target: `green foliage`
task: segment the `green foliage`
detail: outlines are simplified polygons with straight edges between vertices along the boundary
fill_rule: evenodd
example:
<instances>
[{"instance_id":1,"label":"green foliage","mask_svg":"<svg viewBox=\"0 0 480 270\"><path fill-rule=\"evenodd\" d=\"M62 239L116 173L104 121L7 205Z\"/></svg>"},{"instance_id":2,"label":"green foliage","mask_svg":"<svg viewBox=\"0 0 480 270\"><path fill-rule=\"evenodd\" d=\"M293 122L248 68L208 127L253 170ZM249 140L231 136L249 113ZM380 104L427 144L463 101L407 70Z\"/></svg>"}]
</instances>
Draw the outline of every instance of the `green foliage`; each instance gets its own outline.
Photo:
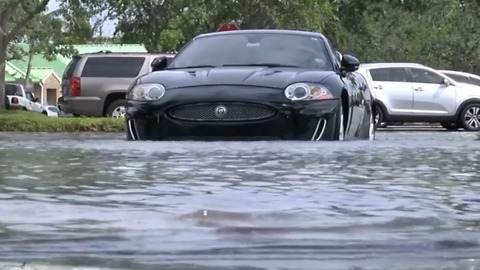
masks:
<instances>
[{"instance_id":1,"label":"green foliage","mask_svg":"<svg viewBox=\"0 0 480 270\"><path fill-rule=\"evenodd\" d=\"M184 39L183 34L181 31L174 29L165 29L160 32L160 46L163 50L164 51L173 51L177 49L181 44Z\"/></svg>"},{"instance_id":2,"label":"green foliage","mask_svg":"<svg viewBox=\"0 0 480 270\"><path fill-rule=\"evenodd\" d=\"M339 19L338 22L328 24L327 33L335 41L342 52L348 52L357 56L364 62L417 62L437 68L454 69L470 72L480 72L479 57L480 44L478 36L480 27L480 20L478 16L479 9L477 1L441 0L396 0L384 1L362 0L331 1L334 9Z\"/></svg>"},{"instance_id":3,"label":"green foliage","mask_svg":"<svg viewBox=\"0 0 480 270\"><path fill-rule=\"evenodd\" d=\"M49 117L39 113L17 110L0 111L0 131L36 132L120 132L124 131L125 125L125 120L117 118L92 118L56 117Z\"/></svg>"},{"instance_id":4,"label":"green foliage","mask_svg":"<svg viewBox=\"0 0 480 270\"><path fill-rule=\"evenodd\" d=\"M221 23L234 21L243 29L270 28L295 29L323 32L342 53L352 53L364 62L383 61L419 62L433 67L455 69L473 72L480 72L480 37L479 0L387 0L383 1L371 0L300 0L294 1L272 0L207 0L203 1L183 0L63 0L70 5L81 6L90 10L100 11L119 21L116 31L117 38L125 43L143 43L149 51L158 51L177 50L198 34L215 31Z\"/></svg>"},{"instance_id":5,"label":"green foliage","mask_svg":"<svg viewBox=\"0 0 480 270\"><path fill-rule=\"evenodd\" d=\"M163 1L149 0L109 0L105 1L93 0L85 0L85 4L101 7L107 3L111 16L119 21L116 33L126 43L137 43L140 39L149 51L164 51L174 49L178 49L192 38L200 33L215 31L221 23L232 21L238 22L241 28L272 28L309 29L315 31L321 31L327 21L333 18L333 11L328 0L304 0L290 1L268 0L259 1L245 0L234 1L230 0L207 0L203 1L183 0L167 0Z\"/></svg>"}]
</instances>

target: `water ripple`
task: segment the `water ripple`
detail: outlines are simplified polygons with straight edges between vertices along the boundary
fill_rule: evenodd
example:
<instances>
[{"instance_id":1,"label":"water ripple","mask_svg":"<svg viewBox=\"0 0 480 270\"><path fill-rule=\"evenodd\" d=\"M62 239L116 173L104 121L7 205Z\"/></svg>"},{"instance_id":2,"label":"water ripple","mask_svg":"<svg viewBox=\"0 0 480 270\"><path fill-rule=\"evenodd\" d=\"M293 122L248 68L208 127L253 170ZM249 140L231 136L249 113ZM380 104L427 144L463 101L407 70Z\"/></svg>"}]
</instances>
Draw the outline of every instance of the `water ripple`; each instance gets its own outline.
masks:
<instances>
[{"instance_id":1,"label":"water ripple","mask_svg":"<svg viewBox=\"0 0 480 270\"><path fill-rule=\"evenodd\" d=\"M0 260L15 261L55 262L60 264L142 269L198 269L230 266L222 269L308 269L439 269L477 266L480 250L480 174L480 142L474 141L474 134L459 132L378 133L376 141L328 142L125 142L119 134L30 134L0 133Z\"/></svg>"}]
</instances>

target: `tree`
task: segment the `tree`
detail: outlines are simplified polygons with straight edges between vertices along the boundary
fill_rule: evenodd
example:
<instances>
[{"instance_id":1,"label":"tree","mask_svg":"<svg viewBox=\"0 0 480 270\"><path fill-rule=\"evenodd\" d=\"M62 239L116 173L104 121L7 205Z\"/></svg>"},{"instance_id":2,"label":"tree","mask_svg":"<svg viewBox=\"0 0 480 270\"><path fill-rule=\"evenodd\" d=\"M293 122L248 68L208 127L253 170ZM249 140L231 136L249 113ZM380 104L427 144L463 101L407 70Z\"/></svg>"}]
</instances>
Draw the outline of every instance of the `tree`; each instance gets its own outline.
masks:
<instances>
[{"instance_id":1,"label":"tree","mask_svg":"<svg viewBox=\"0 0 480 270\"><path fill-rule=\"evenodd\" d=\"M7 52L9 44L21 35L28 23L36 18L39 14L45 10L50 0L3 0L0 4L0 109L5 109L5 67L7 59Z\"/></svg>"},{"instance_id":2,"label":"tree","mask_svg":"<svg viewBox=\"0 0 480 270\"><path fill-rule=\"evenodd\" d=\"M237 21L242 29L263 28L274 28L307 29L315 31L322 30L326 22L334 16L329 0L302 0L292 1L270 0L206 0L202 1L188 0L170 0L166 1L148 0L87 0L90 4L98 7L108 5L111 17L118 19L117 32L121 37L122 41L128 43L134 43L143 42L148 51L162 51L178 49L186 42L200 33L215 31L221 23L233 21Z\"/></svg>"},{"instance_id":3,"label":"tree","mask_svg":"<svg viewBox=\"0 0 480 270\"><path fill-rule=\"evenodd\" d=\"M110 6L112 9L112 16L119 20L116 33L121 33L121 40L126 43L138 43L138 40L141 40L148 51L151 52L166 50L171 50L172 44L178 45L183 38L180 30L176 30L174 25L172 25L172 21L177 15L181 13L187 8L186 3L188 1L180 0L157 1L155 0L121 0L123 1L112 0ZM169 48L162 48L162 43Z\"/></svg>"},{"instance_id":4,"label":"tree","mask_svg":"<svg viewBox=\"0 0 480 270\"><path fill-rule=\"evenodd\" d=\"M330 0L339 19L329 24L327 28L327 34L334 40L341 51L351 53L358 56L362 62L416 62L437 68L470 71L480 71L479 57L480 53L480 41L478 37L480 26L478 0L392 0L386 1L364 0Z\"/></svg>"},{"instance_id":5,"label":"tree","mask_svg":"<svg viewBox=\"0 0 480 270\"><path fill-rule=\"evenodd\" d=\"M12 59L20 59L25 57L23 56L28 56L25 80L25 86L29 85L31 67L33 58L36 54L42 54L46 59L53 60L57 54L66 55L71 55L74 51L71 46L59 46L59 44L65 44L68 39L68 35L63 34L57 35L51 35L52 31L56 31L61 33L63 22L61 19L55 17L59 10L55 10L48 13L42 13L37 16L34 23L27 24L23 32L23 36L19 40L29 45L26 51L22 49L15 56L9 57ZM15 42L12 42L10 47L15 48Z\"/></svg>"}]
</instances>

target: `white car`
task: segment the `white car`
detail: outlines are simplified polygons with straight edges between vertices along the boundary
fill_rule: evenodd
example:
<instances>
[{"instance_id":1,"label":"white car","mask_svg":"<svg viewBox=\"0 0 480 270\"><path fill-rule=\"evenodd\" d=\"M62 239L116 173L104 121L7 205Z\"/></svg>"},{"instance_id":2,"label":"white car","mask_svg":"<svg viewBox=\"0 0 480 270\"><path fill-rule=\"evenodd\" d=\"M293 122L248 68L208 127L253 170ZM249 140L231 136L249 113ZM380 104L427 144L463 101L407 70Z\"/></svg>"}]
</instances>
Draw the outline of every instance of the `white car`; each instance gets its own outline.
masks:
<instances>
[{"instance_id":1,"label":"white car","mask_svg":"<svg viewBox=\"0 0 480 270\"><path fill-rule=\"evenodd\" d=\"M6 83L5 88L6 104L8 109L20 109L30 111L38 112L48 116L54 117L58 117L60 113L58 107L51 105L42 104L38 102L38 98L35 97L33 93L25 90L22 84L14 84Z\"/></svg>"},{"instance_id":2,"label":"white car","mask_svg":"<svg viewBox=\"0 0 480 270\"><path fill-rule=\"evenodd\" d=\"M433 123L441 123L443 127L449 130L454 130L461 127L469 131L480 131L480 87L470 84L463 84L432 68L417 63L371 63L369 64L361 64L358 71L365 77L375 99L376 123L378 125L384 122L422 123L426 122Z\"/></svg>"}]
</instances>

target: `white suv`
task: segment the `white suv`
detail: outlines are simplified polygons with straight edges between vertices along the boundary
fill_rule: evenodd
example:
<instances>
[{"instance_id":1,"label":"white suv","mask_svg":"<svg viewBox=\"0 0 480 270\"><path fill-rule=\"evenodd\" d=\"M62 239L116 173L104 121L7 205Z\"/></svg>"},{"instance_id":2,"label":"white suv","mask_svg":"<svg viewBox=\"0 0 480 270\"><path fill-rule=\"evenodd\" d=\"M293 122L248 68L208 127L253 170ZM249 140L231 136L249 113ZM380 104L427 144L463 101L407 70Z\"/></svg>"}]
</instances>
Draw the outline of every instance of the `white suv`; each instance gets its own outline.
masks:
<instances>
[{"instance_id":1,"label":"white suv","mask_svg":"<svg viewBox=\"0 0 480 270\"><path fill-rule=\"evenodd\" d=\"M410 63L372 63L370 64L361 64L358 72L362 73L366 79L375 98L376 123L378 127L383 122L420 122L441 123L443 127L449 130L455 130L462 127L469 131L480 131L480 86L459 83L439 71L420 64Z\"/></svg>"}]
</instances>

